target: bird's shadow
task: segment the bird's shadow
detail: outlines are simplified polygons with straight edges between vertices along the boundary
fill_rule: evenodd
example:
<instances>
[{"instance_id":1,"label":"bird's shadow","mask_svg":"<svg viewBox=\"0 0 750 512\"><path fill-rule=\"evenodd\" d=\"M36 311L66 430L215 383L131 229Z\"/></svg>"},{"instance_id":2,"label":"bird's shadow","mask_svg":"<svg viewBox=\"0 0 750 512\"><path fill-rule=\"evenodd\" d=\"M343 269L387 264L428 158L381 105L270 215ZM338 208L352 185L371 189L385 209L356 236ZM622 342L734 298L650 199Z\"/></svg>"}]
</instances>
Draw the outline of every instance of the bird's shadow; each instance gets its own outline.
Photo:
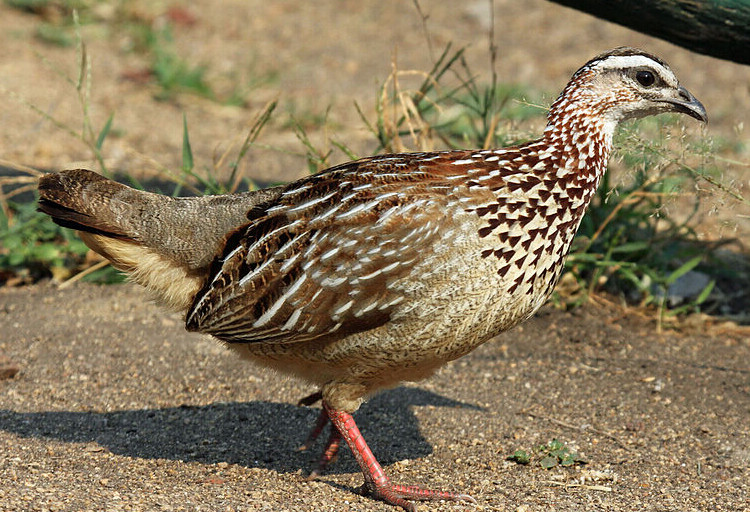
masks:
<instances>
[{"instance_id":1,"label":"bird's shadow","mask_svg":"<svg viewBox=\"0 0 750 512\"><path fill-rule=\"evenodd\" d=\"M319 414L319 409L265 401L250 402L223 402L202 406L182 406L165 408L125 410L110 412L75 412L71 411L23 412L0 410L0 429L25 437L49 439L73 443L94 443L115 454L131 457L195 461L211 464L221 462L269 469L282 473L313 469L328 432L323 433L309 453L298 450ZM430 454L433 449L420 433L419 426L410 406L458 407L480 409L475 405L458 402L418 388L401 388L383 392L364 405L354 416L369 444L382 464L386 465L405 458L418 458ZM358 468L353 458L346 454L330 469L334 472L356 472Z\"/></svg>"}]
</instances>

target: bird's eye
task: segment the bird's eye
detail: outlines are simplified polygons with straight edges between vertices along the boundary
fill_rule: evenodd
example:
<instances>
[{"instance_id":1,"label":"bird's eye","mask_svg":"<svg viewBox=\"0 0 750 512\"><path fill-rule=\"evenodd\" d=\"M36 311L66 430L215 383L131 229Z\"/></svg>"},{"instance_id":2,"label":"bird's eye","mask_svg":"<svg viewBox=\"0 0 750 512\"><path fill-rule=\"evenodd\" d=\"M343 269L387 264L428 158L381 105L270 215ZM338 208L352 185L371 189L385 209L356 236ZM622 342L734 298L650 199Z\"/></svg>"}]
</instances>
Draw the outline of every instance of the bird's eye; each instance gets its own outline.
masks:
<instances>
[{"instance_id":1,"label":"bird's eye","mask_svg":"<svg viewBox=\"0 0 750 512\"><path fill-rule=\"evenodd\" d=\"M655 78L653 73L649 71L642 70L637 72L635 76L636 80L644 87L649 87L655 83Z\"/></svg>"}]
</instances>

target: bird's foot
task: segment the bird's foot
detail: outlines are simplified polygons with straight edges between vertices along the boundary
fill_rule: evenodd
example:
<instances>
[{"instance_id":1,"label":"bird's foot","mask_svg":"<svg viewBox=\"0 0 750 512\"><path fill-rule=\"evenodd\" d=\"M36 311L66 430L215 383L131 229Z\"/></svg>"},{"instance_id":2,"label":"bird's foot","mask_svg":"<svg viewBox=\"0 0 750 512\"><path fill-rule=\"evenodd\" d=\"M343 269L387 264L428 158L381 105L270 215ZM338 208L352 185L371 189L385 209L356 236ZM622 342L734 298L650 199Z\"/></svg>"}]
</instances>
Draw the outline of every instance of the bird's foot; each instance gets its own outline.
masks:
<instances>
[{"instance_id":1,"label":"bird's foot","mask_svg":"<svg viewBox=\"0 0 750 512\"><path fill-rule=\"evenodd\" d=\"M360 489L361 494L383 501L388 504L400 507L409 512L416 512L416 505L409 500L421 501L433 501L437 500L456 501L463 501L476 504L476 500L470 495L430 489L425 489L418 486L409 486L392 484L387 480L378 484L371 482L366 482Z\"/></svg>"},{"instance_id":2,"label":"bird's foot","mask_svg":"<svg viewBox=\"0 0 750 512\"><path fill-rule=\"evenodd\" d=\"M408 486L392 484L369 448L350 413L332 408L324 401L323 406L334 428L331 433L331 440L337 437L333 432L339 432L338 441L345 440L363 472L365 483L360 489L361 493L382 501L391 505L400 507L409 512L416 512L416 505L411 500L425 501L432 500L440 500L476 502L471 496L444 491L425 489L415 486ZM331 446L330 439L327 451Z\"/></svg>"}]
</instances>

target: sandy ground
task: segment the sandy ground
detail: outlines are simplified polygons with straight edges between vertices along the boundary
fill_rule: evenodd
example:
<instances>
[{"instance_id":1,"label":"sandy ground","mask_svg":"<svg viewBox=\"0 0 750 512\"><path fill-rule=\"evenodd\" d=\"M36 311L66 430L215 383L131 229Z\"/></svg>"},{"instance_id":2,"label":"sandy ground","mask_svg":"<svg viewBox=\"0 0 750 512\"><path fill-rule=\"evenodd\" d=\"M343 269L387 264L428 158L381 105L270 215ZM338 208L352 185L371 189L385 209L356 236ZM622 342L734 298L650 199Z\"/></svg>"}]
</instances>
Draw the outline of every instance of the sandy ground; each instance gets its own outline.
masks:
<instances>
[{"instance_id":1,"label":"sandy ground","mask_svg":"<svg viewBox=\"0 0 750 512\"><path fill-rule=\"evenodd\" d=\"M719 325L658 334L652 320L590 305L570 313L545 308L534 320L445 368L432 380L382 393L363 406L356 418L374 451L395 481L462 490L476 496L479 505L423 504L422 510L594 511L750 511L750 334L741 328ZM318 454L296 452L318 410L292 405L312 389L236 361L214 341L185 333L179 319L150 304L136 287L82 285L63 290L44 283L18 289L0 288L0 349L21 371L13 378L0 381L0 510L391 510L353 492L362 479L348 452L319 483L303 480ZM287 181L307 172L301 148L288 125L288 114L311 118L331 107L328 126L310 128L316 142L331 134L364 154L373 146L351 104L354 100L372 111L375 92L388 75L394 54L401 69L429 70L432 61L421 19L410 2L339 1L199 1L188 4L197 22L174 30L180 55L208 65L208 76L218 93L263 76L272 78L246 90L246 107L229 107L187 95L165 102L154 101L154 85L126 79L146 66L145 57L126 51L129 42L102 22L82 27L92 61L92 118L98 127L115 111L114 131L104 148L109 167L138 174L180 164L183 112L187 113L197 168L204 169L239 136L265 102L278 97L282 109L261 140L265 147L254 148L242 172L264 181ZM666 58L686 86L705 103L711 117L708 135L731 142L726 157L747 161L750 68L705 57L543 1L497 1L495 7L498 76L502 82L530 84L554 96L577 66L602 50L624 44L644 47ZM95 165L83 144L22 104L27 101L77 130L82 120L74 89L54 69L75 78L77 71L74 49L44 45L33 37L40 18L0 4L0 159L51 169ZM435 55L447 42L468 46L467 57L482 78L487 79L487 3L421 1ZM516 449L530 450L555 438L582 454L587 465L546 470L505 460ZM712 238L750 234L748 207L717 195L702 229ZM723 162L724 179L743 194L748 185L747 168ZM164 4L135 3L158 23ZM333 164L345 157L335 152Z\"/></svg>"},{"instance_id":2,"label":"sandy ground","mask_svg":"<svg viewBox=\"0 0 750 512\"><path fill-rule=\"evenodd\" d=\"M479 500L476 506L447 503L421 505L422 510L577 511L750 511L750 332L716 327L702 334L656 333L651 321L592 306L568 313L545 308L535 319L448 366L428 381L384 392L365 404L356 416L364 435L394 481L463 490ZM298 510L365 511L388 510L388 506L354 494L362 478L350 453L343 453L330 472L317 482L305 482L304 475L314 467L320 441L311 452L296 452L319 411L292 405L314 390L243 363L210 338L184 333L179 319L148 303L140 289L130 285L107 287L80 285L62 291L50 285L0 290L0 324L4 325L1 349L22 369L14 379L0 382L0 510ZM546 470L505 460L517 449L526 450L558 438L587 461L586 465Z\"/></svg>"}]
</instances>

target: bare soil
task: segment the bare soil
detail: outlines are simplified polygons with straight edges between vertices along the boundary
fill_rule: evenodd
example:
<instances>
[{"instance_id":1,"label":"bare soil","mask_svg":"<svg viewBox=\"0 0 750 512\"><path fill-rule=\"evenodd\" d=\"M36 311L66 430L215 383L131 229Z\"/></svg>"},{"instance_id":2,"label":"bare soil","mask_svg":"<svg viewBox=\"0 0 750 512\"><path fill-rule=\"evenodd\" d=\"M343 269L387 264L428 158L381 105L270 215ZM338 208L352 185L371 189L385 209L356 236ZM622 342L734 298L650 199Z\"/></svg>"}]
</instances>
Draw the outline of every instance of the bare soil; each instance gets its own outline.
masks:
<instances>
[{"instance_id":1,"label":"bare soil","mask_svg":"<svg viewBox=\"0 0 750 512\"><path fill-rule=\"evenodd\" d=\"M474 495L478 505L444 503L421 505L422 510L577 511L750 511L750 331L714 320L659 334L653 319L616 308L588 305L568 313L547 306L536 318L449 365L431 380L381 393L362 407L355 418L393 481L460 490ZM0 381L0 510L191 510L368 511L392 509L355 493L362 477L348 452L316 483L303 478L314 466L317 452L297 452L318 411L293 405L313 389L238 361L214 340L184 332L181 319L154 306L136 286L75 285L64 290L49 282L0 290L0 366L19 372ZM351 103L355 100L371 113L377 88L387 78L394 55L401 69L428 70L432 62L421 20L411 2L339 1L200 1L183 4L195 20L176 27L174 37L181 56L207 65L209 79L219 94L258 77L272 77L248 89L242 108L182 94L172 101L155 101L155 84L131 79L147 66L146 57L130 51L121 31L109 30L107 3L98 14L105 21L82 28L92 62L92 117L99 128L114 110L116 128L104 147L109 168L148 176L161 166L180 167L183 111L187 114L198 169L211 167L213 159L243 135L243 130L268 99L279 98L283 110L261 139L274 150L254 149L243 172L261 181L286 181L307 173L300 143L293 136L286 113L311 119L331 106L328 126L311 125L311 137L322 143L329 134L365 154L373 145ZM747 161L750 68L702 56L541 0L519 2L495 1L498 79L556 93L576 67L602 50L625 44L643 47L666 58L683 82L705 105L712 119L706 133L727 142L722 157ZM0 5L0 159L47 169L95 165L83 144L22 104L27 101L75 128L82 122L75 91L53 68L76 77L75 50L43 44L33 36L41 17ZM487 3L421 2L435 54L448 42L468 46L467 57L487 80ZM710 240L750 234L748 208L716 193L710 200L699 231ZM506 460L516 449L530 451L556 438L581 455L587 464L547 470ZM747 169L727 164L723 178L741 193L747 189ZM160 3L132 2L139 15L159 23L167 9Z\"/></svg>"},{"instance_id":2,"label":"bare soil","mask_svg":"<svg viewBox=\"0 0 750 512\"><path fill-rule=\"evenodd\" d=\"M750 332L719 326L701 333L656 333L652 323L617 310L590 306L567 313L547 307L531 321L448 366L428 381L380 393L355 415L364 435L394 481L470 492L479 501L477 506L448 503L421 505L423 510L601 510L750 511L750 365ZM61 290L50 284L0 289L0 323L5 327L0 349L21 367L16 378L0 382L1 510L389 510L388 506L354 494L362 476L348 451L317 483L303 479L314 466L322 441L310 452L297 451L319 411L293 405L313 389L243 363L213 340L184 332L180 317L163 313L137 287L80 285ZM557 438L588 461L585 465L544 470L537 463L526 466L505 460L519 448L528 452Z\"/></svg>"}]
</instances>

